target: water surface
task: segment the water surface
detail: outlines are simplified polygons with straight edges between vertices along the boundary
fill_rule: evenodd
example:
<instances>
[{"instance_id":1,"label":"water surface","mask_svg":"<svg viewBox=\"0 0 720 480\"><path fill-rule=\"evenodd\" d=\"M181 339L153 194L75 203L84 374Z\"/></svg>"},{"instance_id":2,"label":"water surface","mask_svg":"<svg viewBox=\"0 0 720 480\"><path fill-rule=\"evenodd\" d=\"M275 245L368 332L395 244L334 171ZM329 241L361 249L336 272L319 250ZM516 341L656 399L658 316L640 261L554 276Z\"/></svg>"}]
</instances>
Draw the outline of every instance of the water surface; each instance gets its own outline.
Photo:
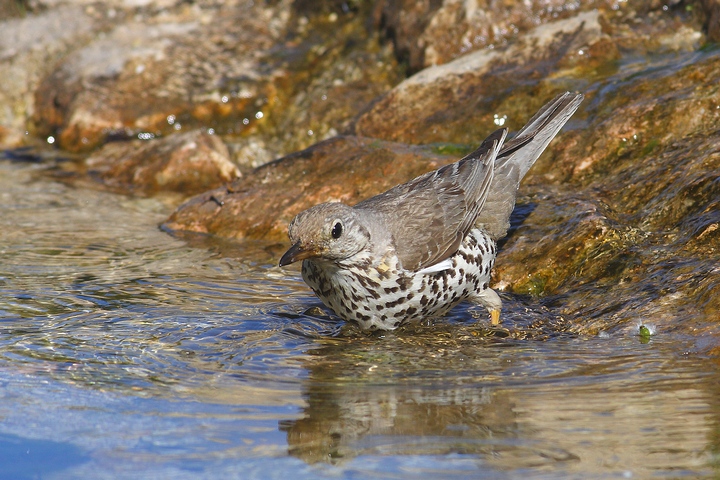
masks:
<instances>
[{"instance_id":1,"label":"water surface","mask_svg":"<svg viewBox=\"0 0 720 480\"><path fill-rule=\"evenodd\" d=\"M225 242L203 237L175 238L157 228L173 207L159 199L140 199L66 186L41 175L42 164L0 162L0 478L416 478L421 474L445 478L712 478L720 475L720 377L715 360L696 352L697 339L659 330L647 340L627 328L590 337L573 334L572 326L583 319L557 316L538 299L507 297L503 330L488 330L484 311L462 304L447 319L383 335L365 335L325 313L294 270L274 267L284 246ZM652 324L652 318L638 318L638 324Z\"/></svg>"}]
</instances>

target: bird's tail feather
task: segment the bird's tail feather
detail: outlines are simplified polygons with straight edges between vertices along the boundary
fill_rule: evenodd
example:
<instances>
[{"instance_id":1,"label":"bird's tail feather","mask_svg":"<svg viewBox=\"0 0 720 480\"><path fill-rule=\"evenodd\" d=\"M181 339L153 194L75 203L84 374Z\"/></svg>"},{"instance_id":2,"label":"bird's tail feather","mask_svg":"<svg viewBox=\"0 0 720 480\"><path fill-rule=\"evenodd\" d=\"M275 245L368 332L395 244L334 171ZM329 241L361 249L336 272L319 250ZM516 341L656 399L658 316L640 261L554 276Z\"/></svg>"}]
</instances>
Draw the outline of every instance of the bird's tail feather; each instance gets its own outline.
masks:
<instances>
[{"instance_id":1,"label":"bird's tail feather","mask_svg":"<svg viewBox=\"0 0 720 480\"><path fill-rule=\"evenodd\" d=\"M498 155L495 163L494 178L485 204L475 223L481 227L496 240L505 236L509 225L509 218L514 208L517 191L520 182L530 168L563 126L578 108L583 99L583 95L566 92L559 95L540 109L518 133L513 139L506 142Z\"/></svg>"}]
</instances>

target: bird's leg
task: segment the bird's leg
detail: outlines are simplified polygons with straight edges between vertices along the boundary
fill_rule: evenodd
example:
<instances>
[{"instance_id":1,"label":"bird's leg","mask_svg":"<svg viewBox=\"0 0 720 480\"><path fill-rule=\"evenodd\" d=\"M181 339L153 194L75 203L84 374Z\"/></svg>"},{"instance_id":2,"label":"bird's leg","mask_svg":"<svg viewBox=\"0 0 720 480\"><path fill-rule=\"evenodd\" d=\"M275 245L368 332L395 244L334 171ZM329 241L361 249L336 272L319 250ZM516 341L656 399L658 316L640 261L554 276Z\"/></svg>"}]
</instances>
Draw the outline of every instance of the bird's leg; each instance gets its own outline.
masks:
<instances>
[{"instance_id":1,"label":"bird's leg","mask_svg":"<svg viewBox=\"0 0 720 480\"><path fill-rule=\"evenodd\" d=\"M500 324L500 314L502 307L502 302L498 294L492 288L488 288L476 292L468 299L483 306L490 312L491 319L491 323L494 327Z\"/></svg>"}]
</instances>

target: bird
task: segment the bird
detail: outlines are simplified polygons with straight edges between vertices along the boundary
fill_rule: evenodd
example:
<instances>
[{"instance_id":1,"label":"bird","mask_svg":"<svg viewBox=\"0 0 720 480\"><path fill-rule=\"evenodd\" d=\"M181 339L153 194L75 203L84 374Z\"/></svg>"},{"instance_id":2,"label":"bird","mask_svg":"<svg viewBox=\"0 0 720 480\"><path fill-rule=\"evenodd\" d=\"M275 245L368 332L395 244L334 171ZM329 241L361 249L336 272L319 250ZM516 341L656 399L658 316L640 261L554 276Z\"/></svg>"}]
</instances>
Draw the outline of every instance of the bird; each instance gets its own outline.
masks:
<instances>
[{"instance_id":1,"label":"bird","mask_svg":"<svg viewBox=\"0 0 720 480\"><path fill-rule=\"evenodd\" d=\"M492 325L499 325L502 302L498 294L489 286L497 252L497 242L507 234L520 182L530 168L563 126L575 112L584 98L583 94L564 92L544 105L512 139L507 139L507 128L501 128L489 135L477 149L460 160L425 174L351 206L338 202L321 203L297 214L289 223L288 235L292 245L280 259L279 266L283 267L302 260L302 278L324 304L343 320L357 323L362 330L393 330L411 321L441 317L457 304L466 300L485 307L489 312Z\"/></svg>"}]
</instances>

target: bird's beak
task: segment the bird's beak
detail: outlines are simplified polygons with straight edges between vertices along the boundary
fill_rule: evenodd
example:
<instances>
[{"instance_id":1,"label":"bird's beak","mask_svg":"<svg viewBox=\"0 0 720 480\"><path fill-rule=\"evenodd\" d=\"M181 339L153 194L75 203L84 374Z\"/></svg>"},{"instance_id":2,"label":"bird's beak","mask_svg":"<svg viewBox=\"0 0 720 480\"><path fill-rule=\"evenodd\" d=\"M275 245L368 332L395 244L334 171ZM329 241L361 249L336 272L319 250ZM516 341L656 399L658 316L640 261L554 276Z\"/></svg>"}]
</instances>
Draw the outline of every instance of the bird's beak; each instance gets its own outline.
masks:
<instances>
[{"instance_id":1,"label":"bird's beak","mask_svg":"<svg viewBox=\"0 0 720 480\"><path fill-rule=\"evenodd\" d=\"M282 267L304 259L316 256L316 253L311 249L305 248L298 242L291 247L282 257L279 262L279 266Z\"/></svg>"}]
</instances>

